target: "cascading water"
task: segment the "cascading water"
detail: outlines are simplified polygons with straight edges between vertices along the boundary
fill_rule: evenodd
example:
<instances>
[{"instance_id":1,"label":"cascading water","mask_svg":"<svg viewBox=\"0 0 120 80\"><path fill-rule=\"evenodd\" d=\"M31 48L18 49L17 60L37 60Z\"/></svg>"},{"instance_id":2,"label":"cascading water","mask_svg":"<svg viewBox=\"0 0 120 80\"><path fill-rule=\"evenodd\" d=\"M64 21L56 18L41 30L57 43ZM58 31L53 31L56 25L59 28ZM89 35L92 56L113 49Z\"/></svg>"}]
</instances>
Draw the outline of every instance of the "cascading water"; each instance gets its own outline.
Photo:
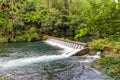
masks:
<instances>
[{"instance_id":1,"label":"cascading water","mask_svg":"<svg viewBox=\"0 0 120 80\"><path fill-rule=\"evenodd\" d=\"M3 62L5 63L1 64L2 66L0 67L7 68L11 68L20 67L31 64L39 62L45 62L57 60L65 58L67 58L67 56L57 55L52 55L50 56L43 56L30 58L22 58L14 60L11 60L7 62Z\"/></svg>"},{"instance_id":2,"label":"cascading water","mask_svg":"<svg viewBox=\"0 0 120 80\"><path fill-rule=\"evenodd\" d=\"M48 56L48 55L36 57L28 58L22 58L14 60L11 60L7 62L5 62L1 64L2 66L0 67L7 68L11 68L20 67L31 64L39 62L45 62L57 60L67 58L75 54L81 50L79 49L73 51L72 52L70 51L66 53L64 53L61 55L52 55ZM19 63L19 64L18 65L18 63Z\"/></svg>"}]
</instances>

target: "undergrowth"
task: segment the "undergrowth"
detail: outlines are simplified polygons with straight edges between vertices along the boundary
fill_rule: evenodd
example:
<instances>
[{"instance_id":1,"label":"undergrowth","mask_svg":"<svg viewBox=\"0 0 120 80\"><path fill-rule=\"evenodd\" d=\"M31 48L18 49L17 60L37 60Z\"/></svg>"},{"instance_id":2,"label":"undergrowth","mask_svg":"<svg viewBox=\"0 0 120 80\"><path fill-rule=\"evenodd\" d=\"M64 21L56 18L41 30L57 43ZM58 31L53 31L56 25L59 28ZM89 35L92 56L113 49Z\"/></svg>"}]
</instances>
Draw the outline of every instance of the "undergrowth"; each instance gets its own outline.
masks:
<instances>
[{"instance_id":1,"label":"undergrowth","mask_svg":"<svg viewBox=\"0 0 120 80\"><path fill-rule=\"evenodd\" d=\"M97 63L100 69L106 74L114 78L116 78L116 80L120 80L120 57L116 57L109 56L99 59Z\"/></svg>"}]
</instances>

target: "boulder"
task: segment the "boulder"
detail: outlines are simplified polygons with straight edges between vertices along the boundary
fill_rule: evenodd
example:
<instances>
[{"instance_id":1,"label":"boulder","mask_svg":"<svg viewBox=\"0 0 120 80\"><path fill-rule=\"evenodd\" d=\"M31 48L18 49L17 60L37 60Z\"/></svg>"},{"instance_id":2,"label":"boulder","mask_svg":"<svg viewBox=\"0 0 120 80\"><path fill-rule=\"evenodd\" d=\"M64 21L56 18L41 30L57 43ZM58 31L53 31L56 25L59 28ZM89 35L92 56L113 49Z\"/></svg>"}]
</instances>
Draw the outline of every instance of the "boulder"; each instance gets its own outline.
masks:
<instances>
[{"instance_id":1,"label":"boulder","mask_svg":"<svg viewBox=\"0 0 120 80\"><path fill-rule=\"evenodd\" d=\"M87 47L83 49L79 52L74 55L75 56L79 56L87 54L90 52L90 48L88 47Z\"/></svg>"}]
</instances>

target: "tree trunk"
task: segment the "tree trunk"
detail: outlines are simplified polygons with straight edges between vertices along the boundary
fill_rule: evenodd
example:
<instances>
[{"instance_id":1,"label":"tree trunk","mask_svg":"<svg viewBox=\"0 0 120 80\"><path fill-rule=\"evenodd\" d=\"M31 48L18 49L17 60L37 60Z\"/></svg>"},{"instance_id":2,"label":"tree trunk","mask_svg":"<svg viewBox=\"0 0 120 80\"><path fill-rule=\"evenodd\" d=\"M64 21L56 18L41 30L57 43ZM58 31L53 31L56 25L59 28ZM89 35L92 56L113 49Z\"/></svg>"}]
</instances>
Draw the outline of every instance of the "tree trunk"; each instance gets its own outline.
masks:
<instances>
[{"instance_id":1,"label":"tree trunk","mask_svg":"<svg viewBox=\"0 0 120 80\"><path fill-rule=\"evenodd\" d=\"M56 7L55 6L56 0L48 0L48 5L49 9Z\"/></svg>"},{"instance_id":2,"label":"tree trunk","mask_svg":"<svg viewBox=\"0 0 120 80\"><path fill-rule=\"evenodd\" d=\"M68 4L68 0L64 0L64 5L65 9L68 9L69 8Z\"/></svg>"},{"instance_id":3,"label":"tree trunk","mask_svg":"<svg viewBox=\"0 0 120 80\"><path fill-rule=\"evenodd\" d=\"M15 39L15 26L13 24L12 31L12 39Z\"/></svg>"},{"instance_id":4,"label":"tree trunk","mask_svg":"<svg viewBox=\"0 0 120 80\"><path fill-rule=\"evenodd\" d=\"M72 4L72 0L70 0L69 5L69 9L71 9Z\"/></svg>"}]
</instances>

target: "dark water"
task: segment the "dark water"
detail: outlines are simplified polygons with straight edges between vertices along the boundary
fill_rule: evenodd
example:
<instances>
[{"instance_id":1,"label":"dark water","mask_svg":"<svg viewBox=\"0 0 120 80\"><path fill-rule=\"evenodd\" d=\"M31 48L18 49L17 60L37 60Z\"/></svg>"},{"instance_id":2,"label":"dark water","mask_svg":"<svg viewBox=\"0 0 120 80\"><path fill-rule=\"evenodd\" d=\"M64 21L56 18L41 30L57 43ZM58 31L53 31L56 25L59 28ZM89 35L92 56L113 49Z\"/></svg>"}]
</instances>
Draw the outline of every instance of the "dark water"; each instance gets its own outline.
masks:
<instances>
[{"instance_id":1,"label":"dark water","mask_svg":"<svg viewBox=\"0 0 120 80\"><path fill-rule=\"evenodd\" d=\"M78 58L76 57L63 58L55 60L54 61L54 56L52 61L49 60L52 60L47 58L49 57L43 57L47 60L45 61L37 61L31 64L27 64L23 66L14 67L14 63L15 65L17 61L11 63L12 66L13 64L13 67L9 67L5 68L6 65L7 67L7 63L5 62L9 62L11 60L18 60L18 63L16 64L20 64L19 62L20 60L26 58L24 59L31 58L28 60L31 60L27 62L34 61L30 59L35 57L39 57L42 59L44 59L40 57L45 55L49 56L53 55L57 55L60 57L62 57L58 55L61 55L63 52L63 50L57 47L52 46L48 45L43 42L32 42L28 43L11 43L1 44L0 47L0 73L3 75L8 77L8 80L114 80L100 73L95 71L95 70L90 68L85 64L78 62ZM3 66L4 64L4 68Z\"/></svg>"}]
</instances>

